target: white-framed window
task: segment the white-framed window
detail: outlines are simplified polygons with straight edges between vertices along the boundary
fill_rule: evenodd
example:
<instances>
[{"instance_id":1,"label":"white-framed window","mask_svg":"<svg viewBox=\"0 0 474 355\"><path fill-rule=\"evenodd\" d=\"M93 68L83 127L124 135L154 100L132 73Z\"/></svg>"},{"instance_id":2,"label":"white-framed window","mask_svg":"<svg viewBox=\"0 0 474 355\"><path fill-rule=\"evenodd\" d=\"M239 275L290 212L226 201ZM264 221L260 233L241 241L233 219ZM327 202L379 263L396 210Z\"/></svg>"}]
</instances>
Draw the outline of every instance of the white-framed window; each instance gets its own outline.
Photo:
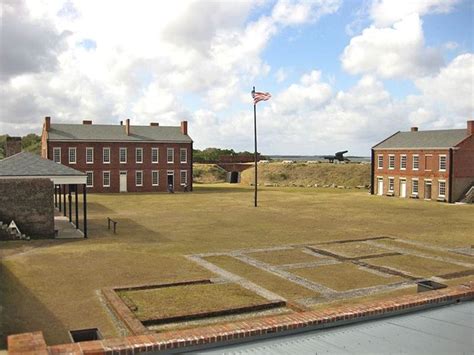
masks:
<instances>
[{"instance_id":1,"label":"white-framed window","mask_svg":"<svg viewBox=\"0 0 474 355\"><path fill-rule=\"evenodd\" d=\"M70 147L68 150L68 156L69 164L76 164L77 160L76 159L76 155L77 151L76 147Z\"/></svg>"},{"instance_id":2,"label":"white-framed window","mask_svg":"<svg viewBox=\"0 0 474 355\"><path fill-rule=\"evenodd\" d=\"M89 187L93 187L94 178L94 173L91 171L87 171L86 174L86 186Z\"/></svg>"},{"instance_id":3,"label":"white-framed window","mask_svg":"<svg viewBox=\"0 0 474 355\"><path fill-rule=\"evenodd\" d=\"M180 163L187 163L187 149L185 148L180 148Z\"/></svg>"},{"instance_id":4,"label":"white-framed window","mask_svg":"<svg viewBox=\"0 0 474 355\"><path fill-rule=\"evenodd\" d=\"M395 155L391 154L389 156L389 169L391 170L395 169Z\"/></svg>"},{"instance_id":5,"label":"white-framed window","mask_svg":"<svg viewBox=\"0 0 474 355\"><path fill-rule=\"evenodd\" d=\"M94 160L94 148L92 147L86 147L86 164L93 164Z\"/></svg>"},{"instance_id":6,"label":"white-framed window","mask_svg":"<svg viewBox=\"0 0 474 355\"><path fill-rule=\"evenodd\" d=\"M143 163L143 148L136 148L136 163Z\"/></svg>"},{"instance_id":7,"label":"white-framed window","mask_svg":"<svg viewBox=\"0 0 474 355\"><path fill-rule=\"evenodd\" d=\"M180 173L180 183L182 186L187 185L187 170L181 170Z\"/></svg>"},{"instance_id":8,"label":"white-framed window","mask_svg":"<svg viewBox=\"0 0 474 355\"><path fill-rule=\"evenodd\" d=\"M394 179L393 177L389 177L388 180L388 192L394 192Z\"/></svg>"},{"instance_id":9,"label":"white-framed window","mask_svg":"<svg viewBox=\"0 0 474 355\"><path fill-rule=\"evenodd\" d=\"M152 174L152 186L159 186L159 171L155 170L151 172Z\"/></svg>"},{"instance_id":10,"label":"white-framed window","mask_svg":"<svg viewBox=\"0 0 474 355\"><path fill-rule=\"evenodd\" d=\"M414 195L418 195L419 189L419 183L418 179L412 179L412 194Z\"/></svg>"},{"instance_id":11,"label":"white-framed window","mask_svg":"<svg viewBox=\"0 0 474 355\"><path fill-rule=\"evenodd\" d=\"M61 163L61 149L60 147L56 147L54 148L53 149L53 161L57 163Z\"/></svg>"},{"instance_id":12,"label":"white-framed window","mask_svg":"<svg viewBox=\"0 0 474 355\"><path fill-rule=\"evenodd\" d=\"M446 171L447 163L447 159L446 155L439 155L439 171Z\"/></svg>"},{"instance_id":13,"label":"white-framed window","mask_svg":"<svg viewBox=\"0 0 474 355\"><path fill-rule=\"evenodd\" d=\"M127 163L127 148L125 147L120 147L119 150L119 162L122 163Z\"/></svg>"},{"instance_id":14,"label":"white-framed window","mask_svg":"<svg viewBox=\"0 0 474 355\"><path fill-rule=\"evenodd\" d=\"M446 181L442 180L441 180L439 181L438 182L438 196L443 198L446 197Z\"/></svg>"},{"instance_id":15,"label":"white-framed window","mask_svg":"<svg viewBox=\"0 0 474 355\"><path fill-rule=\"evenodd\" d=\"M403 155L400 155L400 170L406 170L407 166L407 157L404 153Z\"/></svg>"},{"instance_id":16,"label":"white-framed window","mask_svg":"<svg viewBox=\"0 0 474 355\"><path fill-rule=\"evenodd\" d=\"M378 157L378 169L383 169L383 163L384 159L382 158L384 158L382 154L379 154Z\"/></svg>"},{"instance_id":17,"label":"white-framed window","mask_svg":"<svg viewBox=\"0 0 474 355\"><path fill-rule=\"evenodd\" d=\"M159 161L159 148L152 148L151 151L151 159L152 163L158 163Z\"/></svg>"},{"instance_id":18,"label":"white-framed window","mask_svg":"<svg viewBox=\"0 0 474 355\"><path fill-rule=\"evenodd\" d=\"M109 164L111 162L110 147L104 147L103 150L103 163L105 164Z\"/></svg>"},{"instance_id":19,"label":"white-framed window","mask_svg":"<svg viewBox=\"0 0 474 355\"><path fill-rule=\"evenodd\" d=\"M174 148L167 148L167 162L170 163L174 163Z\"/></svg>"},{"instance_id":20,"label":"white-framed window","mask_svg":"<svg viewBox=\"0 0 474 355\"><path fill-rule=\"evenodd\" d=\"M135 176L136 187L137 186L143 186L143 171L136 171Z\"/></svg>"},{"instance_id":21,"label":"white-framed window","mask_svg":"<svg viewBox=\"0 0 474 355\"><path fill-rule=\"evenodd\" d=\"M110 171L103 171L103 187L110 187Z\"/></svg>"},{"instance_id":22,"label":"white-framed window","mask_svg":"<svg viewBox=\"0 0 474 355\"><path fill-rule=\"evenodd\" d=\"M411 157L413 158L412 165L412 169L415 170L419 170L419 155L417 154L415 154Z\"/></svg>"}]
</instances>

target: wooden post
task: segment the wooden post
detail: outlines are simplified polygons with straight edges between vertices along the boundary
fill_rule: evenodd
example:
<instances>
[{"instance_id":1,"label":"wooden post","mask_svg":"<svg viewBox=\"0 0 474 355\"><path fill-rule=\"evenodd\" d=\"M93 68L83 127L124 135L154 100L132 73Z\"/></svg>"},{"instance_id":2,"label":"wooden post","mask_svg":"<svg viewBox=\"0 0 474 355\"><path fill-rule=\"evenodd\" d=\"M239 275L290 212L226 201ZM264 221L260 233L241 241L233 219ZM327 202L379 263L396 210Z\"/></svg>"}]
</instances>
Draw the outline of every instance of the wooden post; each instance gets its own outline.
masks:
<instances>
[{"instance_id":1,"label":"wooden post","mask_svg":"<svg viewBox=\"0 0 474 355\"><path fill-rule=\"evenodd\" d=\"M67 210L66 212L67 207L66 202L66 185L62 185L63 193L63 204L64 208L63 211L63 215L66 216Z\"/></svg>"},{"instance_id":2,"label":"wooden post","mask_svg":"<svg viewBox=\"0 0 474 355\"><path fill-rule=\"evenodd\" d=\"M71 190L71 186L72 185L68 184L68 195L69 211L69 222L72 222L72 201Z\"/></svg>"},{"instance_id":3,"label":"wooden post","mask_svg":"<svg viewBox=\"0 0 474 355\"><path fill-rule=\"evenodd\" d=\"M78 205L78 186L76 183L75 188L75 224L77 230L79 227L79 222Z\"/></svg>"},{"instance_id":4,"label":"wooden post","mask_svg":"<svg viewBox=\"0 0 474 355\"><path fill-rule=\"evenodd\" d=\"M83 222L84 228L83 232L84 234L84 238L87 238L87 203L86 194L87 196L86 188L86 184L83 184Z\"/></svg>"}]
</instances>

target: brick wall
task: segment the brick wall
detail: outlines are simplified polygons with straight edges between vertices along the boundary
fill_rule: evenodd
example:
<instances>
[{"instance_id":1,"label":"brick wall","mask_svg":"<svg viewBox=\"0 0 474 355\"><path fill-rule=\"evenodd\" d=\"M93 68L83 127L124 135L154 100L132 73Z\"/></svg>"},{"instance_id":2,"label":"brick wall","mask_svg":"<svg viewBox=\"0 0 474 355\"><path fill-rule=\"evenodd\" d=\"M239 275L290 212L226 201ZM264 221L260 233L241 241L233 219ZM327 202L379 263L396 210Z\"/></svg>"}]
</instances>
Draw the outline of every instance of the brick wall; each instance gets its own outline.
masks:
<instances>
[{"instance_id":1,"label":"brick wall","mask_svg":"<svg viewBox=\"0 0 474 355\"><path fill-rule=\"evenodd\" d=\"M53 182L48 179L0 179L0 220L5 223L9 223L14 220L21 232L32 238L49 238L54 236L54 221Z\"/></svg>"},{"instance_id":2,"label":"brick wall","mask_svg":"<svg viewBox=\"0 0 474 355\"><path fill-rule=\"evenodd\" d=\"M187 183L188 189L192 190L192 143L153 143L125 142L121 143L109 142L100 143L96 142L49 142L47 154L49 159L53 159L53 151L54 147L61 148L61 163L65 165L84 172L93 172L93 187L88 188L88 192L120 192L120 172L127 172L127 192L150 192L167 191L167 173L171 170L174 174L174 187L176 192L185 189L181 184L181 171L187 171ZM76 164L69 164L69 148L76 147ZM127 148L127 163L120 163L119 155L120 148ZM110 187L105 187L103 183L103 171L110 171ZM86 163L86 148L93 148L93 163ZM110 163L103 163L103 148L110 148ZM143 163L136 163L136 148L143 148ZM167 163L167 148L174 148L174 163ZM136 171L143 171L143 186L136 186ZM159 186L152 186L152 171L159 171ZM152 163L152 148L159 148L159 158L158 163ZM180 148L187 149L187 163L180 163Z\"/></svg>"},{"instance_id":3,"label":"brick wall","mask_svg":"<svg viewBox=\"0 0 474 355\"><path fill-rule=\"evenodd\" d=\"M456 201L462 199L463 195L470 186L474 185L474 136L470 136L458 145L456 150L453 151L453 162L454 166L453 173L453 200Z\"/></svg>"}]
</instances>

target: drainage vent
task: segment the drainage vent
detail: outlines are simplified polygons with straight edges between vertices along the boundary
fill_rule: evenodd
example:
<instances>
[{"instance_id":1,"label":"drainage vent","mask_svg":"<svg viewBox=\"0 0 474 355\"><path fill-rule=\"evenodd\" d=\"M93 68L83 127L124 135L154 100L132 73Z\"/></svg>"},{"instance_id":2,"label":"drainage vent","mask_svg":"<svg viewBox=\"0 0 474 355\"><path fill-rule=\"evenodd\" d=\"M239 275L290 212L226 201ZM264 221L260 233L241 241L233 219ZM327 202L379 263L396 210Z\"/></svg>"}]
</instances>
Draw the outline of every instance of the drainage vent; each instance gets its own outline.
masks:
<instances>
[{"instance_id":1,"label":"drainage vent","mask_svg":"<svg viewBox=\"0 0 474 355\"><path fill-rule=\"evenodd\" d=\"M72 342L79 342L86 341L101 340L103 339L102 335L98 328L89 328L91 329L70 330L69 333Z\"/></svg>"},{"instance_id":2,"label":"drainage vent","mask_svg":"<svg viewBox=\"0 0 474 355\"><path fill-rule=\"evenodd\" d=\"M447 287L447 285L430 280L424 280L417 282L417 291L418 293L423 292L435 290L445 288Z\"/></svg>"}]
</instances>

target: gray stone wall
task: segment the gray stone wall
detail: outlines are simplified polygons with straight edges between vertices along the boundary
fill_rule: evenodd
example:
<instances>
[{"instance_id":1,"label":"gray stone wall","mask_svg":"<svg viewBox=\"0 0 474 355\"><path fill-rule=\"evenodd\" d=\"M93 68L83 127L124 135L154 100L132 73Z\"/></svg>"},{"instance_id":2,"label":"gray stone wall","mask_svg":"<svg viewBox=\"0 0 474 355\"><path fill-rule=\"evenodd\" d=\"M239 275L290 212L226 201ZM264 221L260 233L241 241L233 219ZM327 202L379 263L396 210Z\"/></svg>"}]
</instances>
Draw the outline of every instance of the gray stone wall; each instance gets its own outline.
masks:
<instances>
[{"instance_id":1,"label":"gray stone wall","mask_svg":"<svg viewBox=\"0 0 474 355\"><path fill-rule=\"evenodd\" d=\"M54 219L53 182L48 179L0 179L0 220L4 223L9 223L13 219L22 233L34 239L43 238L50 238L54 237Z\"/></svg>"}]
</instances>

